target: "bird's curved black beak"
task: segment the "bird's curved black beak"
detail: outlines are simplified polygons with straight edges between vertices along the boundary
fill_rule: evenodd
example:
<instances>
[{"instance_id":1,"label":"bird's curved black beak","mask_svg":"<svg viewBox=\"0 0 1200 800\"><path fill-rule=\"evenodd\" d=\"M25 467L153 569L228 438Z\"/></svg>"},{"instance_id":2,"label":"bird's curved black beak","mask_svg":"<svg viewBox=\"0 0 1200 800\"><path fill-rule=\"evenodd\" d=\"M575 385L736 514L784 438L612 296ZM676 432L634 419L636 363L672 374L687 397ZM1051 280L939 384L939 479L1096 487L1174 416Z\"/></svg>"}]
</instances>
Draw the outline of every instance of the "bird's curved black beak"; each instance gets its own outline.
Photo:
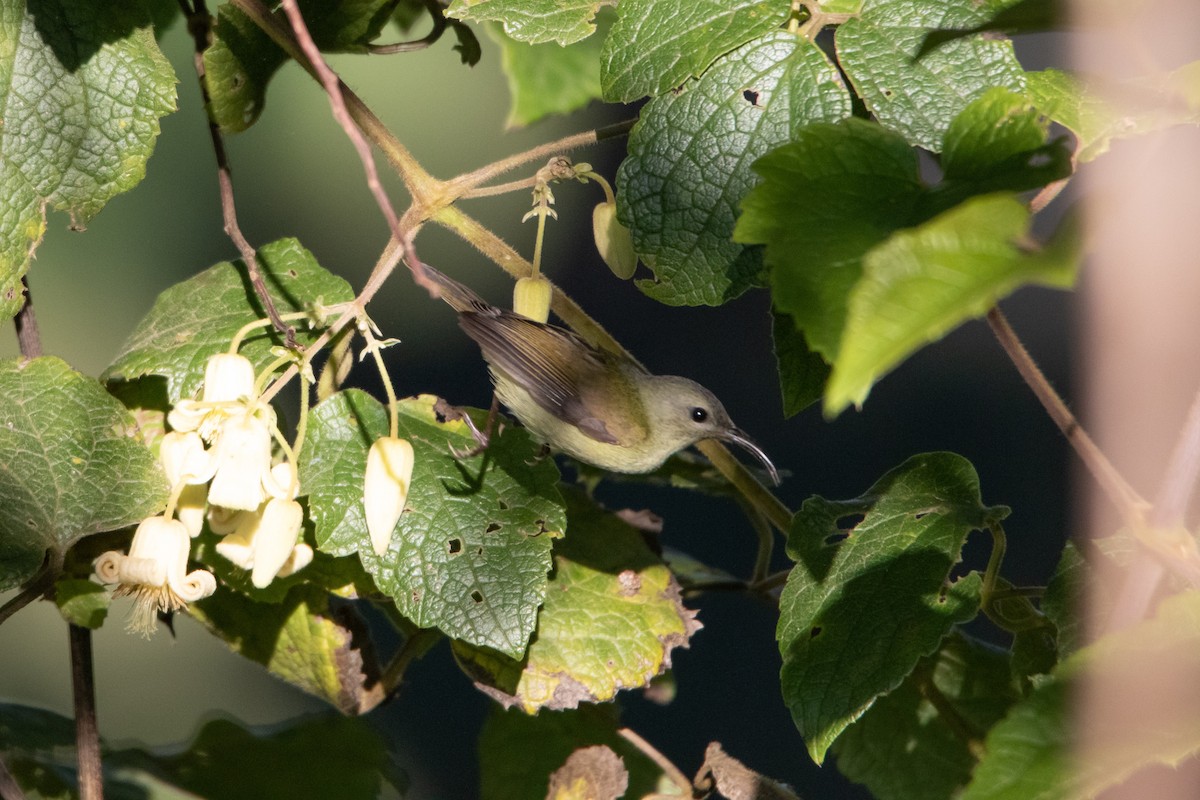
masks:
<instances>
[{"instance_id":1,"label":"bird's curved black beak","mask_svg":"<svg viewBox=\"0 0 1200 800\"><path fill-rule=\"evenodd\" d=\"M738 445L753 455L766 469L774 486L779 486L781 481L778 471L763 449L738 428L731 428L718 438Z\"/></svg>"}]
</instances>

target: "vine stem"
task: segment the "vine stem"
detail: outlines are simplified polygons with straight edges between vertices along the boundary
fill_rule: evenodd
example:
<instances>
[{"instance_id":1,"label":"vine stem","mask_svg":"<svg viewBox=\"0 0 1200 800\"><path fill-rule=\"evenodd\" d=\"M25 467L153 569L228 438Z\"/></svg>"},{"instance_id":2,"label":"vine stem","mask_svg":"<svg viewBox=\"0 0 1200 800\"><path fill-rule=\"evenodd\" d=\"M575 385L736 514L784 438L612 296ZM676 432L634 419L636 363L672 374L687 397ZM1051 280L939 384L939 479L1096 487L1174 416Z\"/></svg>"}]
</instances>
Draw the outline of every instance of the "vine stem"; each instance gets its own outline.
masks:
<instances>
[{"instance_id":1,"label":"vine stem","mask_svg":"<svg viewBox=\"0 0 1200 800\"><path fill-rule=\"evenodd\" d=\"M99 737L95 706L95 693L91 629L69 623L69 638L72 667L79 793L80 800L103 800L103 789Z\"/></svg>"},{"instance_id":2,"label":"vine stem","mask_svg":"<svg viewBox=\"0 0 1200 800\"><path fill-rule=\"evenodd\" d=\"M248 276L254 289L274 327L283 335L289 348L297 349L295 330L282 319L267 288L257 261L257 254L240 229L234 197L231 170L220 127L213 115L211 99L207 86L206 71L203 54L210 44L212 19L204 0L195 0L193 8L186 0L178 0L194 43L193 62L208 120L208 126L218 172L218 183L224 230L234 244L247 268Z\"/></svg>"},{"instance_id":3,"label":"vine stem","mask_svg":"<svg viewBox=\"0 0 1200 800\"><path fill-rule=\"evenodd\" d=\"M1017 336L1005 316L997 306L987 312L987 320L995 336L1025 381L1111 501L1115 504L1125 523L1135 530L1144 528L1144 513L1149 505L1124 479L1082 427L1041 371Z\"/></svg>"},{"instance_id":4,"label":"vine stem","mask_svg":"<svg viewBox=\"0 0 1200 800\"><path fill-rule=\"evenodd\" d=\"M680 769L661 752L633 730L627 727L619 728L617 733L627 740L654 762L672 782L676 784L682 791L685 797L692 796L693 790L693 784Z\"/></svg>"}]
</instances>

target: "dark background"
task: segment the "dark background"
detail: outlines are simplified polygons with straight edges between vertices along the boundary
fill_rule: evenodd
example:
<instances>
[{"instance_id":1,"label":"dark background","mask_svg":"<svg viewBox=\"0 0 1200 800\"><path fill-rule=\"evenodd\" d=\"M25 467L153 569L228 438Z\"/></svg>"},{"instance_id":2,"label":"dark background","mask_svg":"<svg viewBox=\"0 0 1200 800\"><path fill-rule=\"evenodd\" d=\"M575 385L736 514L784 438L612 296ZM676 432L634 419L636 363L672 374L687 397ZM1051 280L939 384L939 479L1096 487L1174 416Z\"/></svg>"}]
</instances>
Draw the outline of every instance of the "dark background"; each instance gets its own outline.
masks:
<instances>
[{"instance_id":1,"label":"dark background","mask_svg":"<svg viewBox=\"0 0 1200 800\"><path fill-rule=\"evenodd\" d=\"M1067 534L1069 457L1063 441L981 322L971 322L917 354L875 387L863 409L826 421L815 408L784 420L771 348L767 293L759 290L717 309L665 308L611 275L593 252L589 213L601 194L594 186L556 185L560 221L549 223L543 261L549 274L653 371L693 377L717 393L733 416L790 475L778 494L793 509L809 496L854 497L911 454L934 450L957 451L976 464L986 503L1012 505L1005 577L1018 584L1044 583ZM46 351L61 356L86 373L98 375L160 290L236 252L222 231L212 157L191 65L190 42L177 22L162 42L180 77L180 111L167 118L144 185L112 202L83 235L68 233L66 216L53 213L30 278ZM629 692L622 695L623 719L691 775L713 739L753 768L794 785L806 797L866 797L831 768L813 766L779 696L774 609L748 596L709 594L689 599L704 625L688 650L674 652L678 698L663 708ZM257 246L282 236L298 236L324 266L360 286L387 237L385 226L365 187L360 166L315 84L291 64L276 77L260 124L228 140L242 229ZM172 745L189 739L205 719L224 714L251 724L269 724L324 707L228 652L189 620L180 620L176 640L162 632L150 642L123 633L121 604L96 638L100 728L109 741ZM631 109L595 109L587 118L555 119L514 133L502 130L507 98L494 45L484 39L484 62L470 71L444 41L431 51L391 58L336 58L333 63L431 172L443 178L577 130L631 116ZM443 645L412 667L401 697L369 717L395 743L398 763L412 776L414 798L470 798L479 791L474 738L490 702L470 686ZM484 365L449 313L397 273L370 308L386 335L403 340L386 355L400 394L437 393L458 404L486 406L491 394ZM747 574L754 559L754 535L733 503L668 489L610 485L600 495L613 507L649 508L664 518L663 542L736 574ZM0 626L0 697L71 713L65 627L49 604L39 604ZM1003 304L1013 324L1060 392L1071 398L1072 296L1025 289ZM507 301L508 279L455 236L431 226L417 240L422 257L497 302ZM529 206L527 194L464 203L464 208L530 255L536 224L518 222ZM612 180L624 146L619 140L576 155ZM1054 39L1023 44L1026 65L1033 69L1055 60ZM968 565L983 568L988 544L980 534L968 544ZM15 343L4 341L0 356L15 355ZM396 180L389 181L393 199L404 202Z\"/></svg>"}]
</instances>

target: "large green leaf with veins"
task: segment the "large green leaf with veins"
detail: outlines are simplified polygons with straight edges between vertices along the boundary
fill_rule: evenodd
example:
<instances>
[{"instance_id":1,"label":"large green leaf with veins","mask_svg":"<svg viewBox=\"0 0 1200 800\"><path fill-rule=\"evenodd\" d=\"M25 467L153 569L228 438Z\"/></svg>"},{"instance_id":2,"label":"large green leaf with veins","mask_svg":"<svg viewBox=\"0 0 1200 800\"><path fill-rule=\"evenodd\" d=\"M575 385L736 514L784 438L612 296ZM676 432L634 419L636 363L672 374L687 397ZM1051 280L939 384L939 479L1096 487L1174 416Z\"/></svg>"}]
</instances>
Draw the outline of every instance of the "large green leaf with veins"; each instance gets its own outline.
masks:
<instances>
[{"instance_id":1,"label":"large green leaf with veins","mask_svg":"<svg viewBox=\"0 0 1200 800\"><path fill-rule=\"evenodd\" d=\"M0 318L11 318L24 304L20 282L45 231L47 206L70 213L73 226L81 228L114 196L135 187L141 180L158 135L160 118L175 109L175 74L154 39L150 17L135 3L113 4L79 0L0 0L0 285Z\"/></svg>"},{"instance_id":2,"label":"large green leaf with veins","mask_svg":"<svg viewBox=\"0 0 1200 800\"><path fill-rule=\"evenodd\" d=\"M167 495L166 481L153 454L139 439L132 415L94 379L81 375L57 357L0 360L0 590L10 588L29 578L42 562L47 549L61 553L84 535L130 526L163 508Z\"/></svg>"},{"instance_id":3,"label":"large green leaf with veins","mask_svg":"<svg viewBox=\"0 0 1200 800\"><path fill-rule=\"evenodd\" d=\"M501 23L507 35L516 40L533 44L556 42L560 45L569 45L593 34L595 30L595 16L605 0L453 0L445 11L447 16L468 21L491 21Z\"/></svg>"},{"instance_id":4,"label":"large green leaf with veins","mask_svg":"<svg viewBox=\"0 0 1200 800\"><path fill-rule=\"evenodd\" d=\"M903 135L911 143L936 152L940 151L946 130L955 116L990 87L1003 87L1020 93L1025 87L1025 75L1009 41L993 36L975 35L953 40L918 58L917 55L928 33L944 28L966 28L984 22L1014 0L948 0L939 3L926 0L874 0L863 13L839 27L836 34L837 58L865 104L882 125Z\"/></svg>"},{"instance_id":5,"label":"large green leaf with veins","mask_svg":"<svg viewBox=\"0 0 1200 800\"><path fill-rule=\"evenodd\" d=\"M555 567L538 620L536 635L522 661L503 657L477 648L455 647L459 661L482 689L506 705L515 705L532 714L541 708L558 709L573 708L582 702L610 701L618 690L643 687L670 666L672 649L686 644L699 625L694 619L695 613L682 606L680 589L667 566L647 546L641 532L598 506L580 491L567 492L569 534L554 545Z\"/></svg>"},{"instance_id":6,"label":"large green leaf with veins","mask_svg":"<svg viewBox=\"0 0 1200 800\"><path fill-rule=\"evenodd\" d=\"M776 0L624 0L617 6L618 20L605 40L602 55L602 83L606 100L627 103L648 95L655 96L680 85L690 78L698 77L720 56L782 25L789 13L789 6Z\"/></svg>"},{"instance_id":7,"label":"large green leaf with veins","mask_svg":"<svg viewBox=\"0 0 1200 800\"><path fill-rule=\"evenodd\" d=\"M629 140L629 153L618 173L618 205L620 221L630 228L636 251L656 277L637 284L647 294L667 304L718 305L739 295L760 280L761 250L730 241L740 202L759 179L750 167L754 160L790 140L796 128L809 122L838 120L850 114L850 99L837 71L815 44L780 31L757 39L720 58L699 79L685 84L679 91L658 96L645 106Z\"/></svg>"},{"instance_id":8,"label":"large green leaf with veins","mask_svg":"<svg viewBox=\"0 0 1200 800\"><path fill-rule=\"evenodd\" d=\"M387 414L382 405L361 391L351 390L335 394L311 410L307 440L299 462L301 491L307 494L319 548L336 556L356 552L380 590L391 597L402 614L421 627L435 627L454 638L519 658L524 652L546 590L552 540L566 528L566 518L556 484L560 474L551 459L536 460L536 447L523 429L507 426L492 438L484 454L460 460L450 450L469 451L476 444L463 421L441 422L432 396L400 401L399 434L414 446L415 464L406 507L383 557L374 554L366 528L363 505L363 476L370 442L388 432Z\"/></svg>"},{"instance_id":9,"label":"large green leaf with veins","mask_svg":"<svg viewBox=\"0 0 1200 800\"><path fill-rule=\"evenodd\" d=\"M976 572L952 582L948 577L959 561L967 534L1005 517L1007 508L982 505L977 477L970 463L951 452L916 455L885 475L859 498L834 502L816 496L806 501L794 520L788 540L788 555L796 561L781 596L777 636L783 660L781 683L784 699L814 761L820 763L831 743L881 695L899 686L921 658L933 652L954 625L972 618L978 611L980 580Z\"/></svg>"}]
</instances>

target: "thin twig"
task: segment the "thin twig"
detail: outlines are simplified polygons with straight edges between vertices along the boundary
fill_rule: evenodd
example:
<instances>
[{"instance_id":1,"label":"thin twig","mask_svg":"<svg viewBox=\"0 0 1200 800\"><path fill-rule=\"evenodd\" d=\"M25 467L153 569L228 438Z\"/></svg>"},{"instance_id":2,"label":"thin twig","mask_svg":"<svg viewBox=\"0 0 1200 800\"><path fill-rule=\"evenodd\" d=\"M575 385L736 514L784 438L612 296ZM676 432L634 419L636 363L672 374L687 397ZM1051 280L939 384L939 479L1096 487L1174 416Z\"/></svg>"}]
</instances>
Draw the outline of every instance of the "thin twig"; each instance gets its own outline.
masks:
<instances>
[{"instance_id":1,"label":"thin twig","mask_svg":"<svg viewBox=\"0 0 1200 800\"><path fill-rule=\"evenodd\" d=\"M419 629L411 635L385 668L381 676L380 682L385 696L389 697L397 691L410 664L427 653L432 646L442 638L442 634L434 629Z\"/></svg>"},{"instance_id":2,"label":"thin twig","mask_svg":"<svg viewBox=\"0 0 1200 800\"><path fill-rule=\"evenodd\" d=\"M40 357L43 353L40 338L40 334L33 307L32 297L28 287L27 276L22 276L21 282L25 297L25 302L14 318L14 323L18 340L19 351L24 358L29 359Z\"/></svg>"},{"instance_id":3,"label":"thin twig","mask_svg":"<svg viewBox=\"0 0 1200 800\"><path fill-rule=\"evenodd\" d=\"M623 737L654 762L672 782L676 784L686 796L691 796L693 787L691 780L663 754L647 741L631 729L627 727L619 728L617 733Z\"/></svg>"},{"instance_id":4,"label":"thin twig","mask_svg":"<svg viewBox=\"0 0 1200 800\"><path fill-rule=\"evenodd\" d=\"M528 178L521 179L487 187L481 187L468 190L461 195L461 199L472 199L499 195L523 189L532 188L540 180L536 175Z\"/></svg>"},{"instance_id":5,"label":"thin twig","mask_svg":"<svg viewBox=\"0 0 1200 800\"><path fill-rule=\"evenodd\" d=\"M1115 504L1125 523L1135 529L1141 528L1148 504L1124 479L1082 427L1050 384L1022 344L998 307L994 307L987 313L987 320L999 342L1025 381L1111 501Z\"/></svg>"},{"instance_id":6,"label":"thin twig","mask_svg":"<svg viewBox=\"0 0 1200 800\"><path fill-rule=\"evenodd\" d=\"M329 97L333 115L353 144L363 166L368 186L387 222L395 241L403 244L409 267L416 282L431 292L436 292L435 284L425 275L423 267L413 251L411 233L402 229L396 213L382 186L370 147L362 132L351 117L342 89L344 85L328 65L310 34L295 0L283 0L282 5L292 27L293 34Z\"/></svg>"},{"instance_id":7,"label":"thin twig","mask_svg":"<svg viewBox=\"0 0 1200 800\"><path fill-rule=\"evenodd\" d=\"M47 553L46 558L39 572L30 579L20 591L0 608L0 624L31 602L45 596L49 589L53 586L61 571L63 560L63 554L57 550L52 550Z\"/></svg>"},{"instance_id":8,"label":"thin twig","mask_svg":"<svg viewBox=\"0 0 1200 800\"><path fill-rule=\"evenodd\" d=\"M208 118L208 126L218 171L218 183L224 230L234 244L246 266L249 279L274 327L283 335L289 348L298 349L294 328L283 321L271 297L258 264L256 252L242 233L237 217L230 167L220 128L212 112L212 104L206 80L206 69L203 54L210 45L212 20L204 0L194 0L194 8L185 0L178 0L194 42L193 61Z\"/></svg>"},{"instance_id":9,"label":"thin twig","mask_svg":"<svg viewBox=\"0 0 1200 800\"><path fill-rule=\"evenodd\" d=\"M79 794L80 800L103 800L102 768L96 711L91 629L73 624L69 624L69 635L74 703Z\"/></svg>"}]
</instances>

